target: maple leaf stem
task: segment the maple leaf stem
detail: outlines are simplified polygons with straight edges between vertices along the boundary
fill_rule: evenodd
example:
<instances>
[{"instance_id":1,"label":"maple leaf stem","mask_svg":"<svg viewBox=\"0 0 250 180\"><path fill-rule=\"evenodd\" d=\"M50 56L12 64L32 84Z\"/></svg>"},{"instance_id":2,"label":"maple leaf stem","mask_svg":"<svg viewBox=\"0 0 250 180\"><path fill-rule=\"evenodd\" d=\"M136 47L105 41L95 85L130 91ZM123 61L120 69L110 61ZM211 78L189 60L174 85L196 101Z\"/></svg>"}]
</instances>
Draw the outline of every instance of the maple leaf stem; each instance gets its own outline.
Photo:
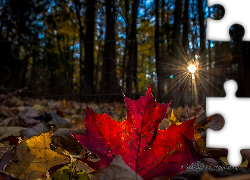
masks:
<instances>
[{"instance_id":1,"label":"maple leaf stem","mask_svg":"<svg viewBox=\"0 0 250 180\"><path fill-rule=\"evenodd\" d=\"M176 152L177 151L175 148L174 150L168 153L164 156L153 162L148 164L145 166L135 171L138 172L143 169L152 164L163 159L168 156Z\"/></svg>"}]
</instances>

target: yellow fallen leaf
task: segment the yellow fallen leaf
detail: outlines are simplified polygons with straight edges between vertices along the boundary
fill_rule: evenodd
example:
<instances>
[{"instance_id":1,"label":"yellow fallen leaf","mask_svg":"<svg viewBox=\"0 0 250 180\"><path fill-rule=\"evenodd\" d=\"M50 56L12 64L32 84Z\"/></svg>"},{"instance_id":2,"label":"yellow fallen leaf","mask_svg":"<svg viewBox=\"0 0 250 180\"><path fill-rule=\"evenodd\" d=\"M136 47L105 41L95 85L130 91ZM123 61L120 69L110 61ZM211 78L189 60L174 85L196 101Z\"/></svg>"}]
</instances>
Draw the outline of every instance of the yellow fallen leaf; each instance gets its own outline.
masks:
<instances>
[{"instance_id":1,"label":"yellow fallen leaf","mask_svg":"<svg viewBox=\"0 0 250 180\"><path fill-rule=\"evenodd\" d=\"M69 158L66 157L68 156L61 155L56 152L55 152L50 149L50 145L52 137L52 134L48 132L49 133L44 133L39 136L35 136L27 140L21 142L17 146L15 153L16 158L15 162L12 161L10 165L6 167L5 171L8 173L20 178L25 179L31 179L31 180L39 178L43 180L45 180L47 172L50 168L60 164L65 164L70 162Z\"/></svg>"},{"instance_id":2,"label":"yellow fallen leaf","mask_svg":"<svg viewBox=\"0 0 250 180\"><path fill-rule=\"evenodd\" d=\"M176 118L174 115L174 113L172 109L170 120L174 121L175 123L177 119Z\"/></svg>"},{"instance_id":3,"label":"yellow fallen leaf","mask_svg":"<svg viewBox=\"0 0 250 180\"><path fill-rule=\"evenodd\" d=\"M89 178L87 174L84 170L78 171L76 171L76 169L77 161L70 163L66 165L54 173L49 180L70 180L68 179L73 180L89 180Z\"/></svg>"},{"instance_id":4,"label":"yellow fallen leaf","mask_svg":"<svg viewBox=\"0 0 250 180\"><path fill-rule=\"evenodd\" d=\"M66 108L66 100L64 98L62 101L62 107L65 108Z\"/></svg>"},{"instance_id":5,"label":"yellow fallen leaf","mask_svg":"<svg viewBox=\"0 0 250 180\"><path fill-rule=\"evenodd\" d=\"M238 167L247 167L248 165L248 160L246 159L245 161L241 163ZM229 165L228 160L227 162L227 157L221 157L220 159L225 165Z\"/></svg>"},{"instance_id":6,"label":"yellow fallen leaf","mask_svg":"<svg viewBox=\"0 0 250 180\"><path fill-rule=\"evenodd\" d=\"M243 162L242 162L240 166L238 167L246 167L244 168L248 167L248 163L249 163L247 159Z\"/></svg>"}]
</instances>

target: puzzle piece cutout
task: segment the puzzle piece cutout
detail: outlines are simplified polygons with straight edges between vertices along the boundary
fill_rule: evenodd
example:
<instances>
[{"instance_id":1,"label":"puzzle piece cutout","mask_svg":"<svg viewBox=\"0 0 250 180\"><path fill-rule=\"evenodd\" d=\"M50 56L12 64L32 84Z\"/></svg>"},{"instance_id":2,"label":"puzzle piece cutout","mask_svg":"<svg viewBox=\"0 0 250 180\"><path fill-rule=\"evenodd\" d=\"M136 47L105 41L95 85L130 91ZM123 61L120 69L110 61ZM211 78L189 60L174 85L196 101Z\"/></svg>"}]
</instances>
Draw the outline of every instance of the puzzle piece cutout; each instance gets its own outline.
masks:
<instances>
[{"instance_id":1,"label":"puzzle piece cutout","mask_svg":"<svg viewBox=\"0 0 250 180\"><path fill-rule=\"evenodd\" d=\"M213 5L218 4L222 5L225 9L225 14L223 18L219 20L215 20L208 18L207 21L207 27L206 38L207 40L226 41L230 41L229 30L231 26L237 23L238 24L242 25L245 29L245 34L243 38L244 41L250 41L250 24L247 18L244 17L250 17L250 12L248 6L249 8L250 2L247 0L208 0L208 4L207 5L211 7Z\"/></svg>"},{"instance_id":2,"label":"puzzle piece cutout","mask_svg":"<svg viewBox=\"0 0 250 180\"><path fill-rule=\"evenodd\" d=\"M221 131L215 132L209 128L207 131L207 137L206 146L216 148L228 148L229 151L228 156L228 160L229 164L233 166L237 166L241 164L242 159L240 153L240 149L250 149L250 145L248 143L250 121L248 121L248 115L250 103L250 99L246 98L236 98L235 93L237 89L237 84L234 80L230 80L225 82L224 87L226 94L226 98L206 97L206 103L207 107L206 111L207 117L216 114L222 114L225 120L225 124ZM244 115L242 119L242 114Z\"/></svg>"}]
</instances>

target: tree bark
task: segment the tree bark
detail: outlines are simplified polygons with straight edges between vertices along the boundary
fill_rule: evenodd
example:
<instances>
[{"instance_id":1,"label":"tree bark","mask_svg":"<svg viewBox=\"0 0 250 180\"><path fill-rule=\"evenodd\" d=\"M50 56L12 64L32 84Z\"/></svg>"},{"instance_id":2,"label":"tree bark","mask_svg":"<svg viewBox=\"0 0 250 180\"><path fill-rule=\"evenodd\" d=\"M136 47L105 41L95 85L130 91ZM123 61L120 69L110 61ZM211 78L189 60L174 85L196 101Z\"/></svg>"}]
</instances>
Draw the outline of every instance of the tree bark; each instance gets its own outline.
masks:
<instances>
[{"instance_id":1,"label":"tree bark","mask_svg":"<svg viewBox=\"0 0 250 180\"><path fill-rule=\"evenodd\" d=\"M204 22L205 20L203 8L203 3L202 5L203 1L202 0L198 0L199 17L200 31L200 45L201 43L200 55L204 56L205 54L206 47L205 44L205 27Z\"/></svg>"},{"instance_id":2,"label":"tree bark","mask_svg":"<svg viewBox=\"0 0 250 180\"><path fill-rule=\"evenodd\" d=\"M128 0L125 0L125 12L126 10L125 15L126 31L126 35L125 46L123 59L122 68L122 88L124 91L125 80L126 64L127 53L128 47L129 31L128 22L129 24L128 20L128 16L129 6Z\"/></svg>"},{"instance_id":3,"label":"tree bark","mask_svg":"<svg viewBox=\"0 0 250 180\"><path fill-rule=\"evenodd\" d=\"M81 2L77 1L79 0L74 0L74 1L76 8L76 12L78 23L79 28L80 44L80 54L79 61L80 71L79 75L80 81L80 101L82 101L84 99L82 95L82 92L84 88L83 73L84 75L83 70L83 66L82 49L82 45L84 41L84 28L81 22L80 10L81 8Z\"/></svg>"},{"instance_id":4,"label":"tree bark","mask_svg":"<svg viewBox=\"0 0 250 180\"><path fill-rule=\"evenodd\" d=\"M179 60L174 56L178 55L178 51L177 48L180 48L178 38L179 38L178 35L180 31L179 32L179 27L181 20L182 4L182 0L176 0L175 3L174 18L173 31L171 39L172 43L170 51L171 51L172 55L169 63L176 63L174 62ZM168 82L170 82L172 86L176 84L176 86L174 87L168 87L169 89L171 88L171 90L168 91L168 101L172 100L172 106L176 107L178 103L177 101L178 101L180 95L180 91L179 89L182 81L178 83L177 83L179 79L176 79L175 77ZM170 71L171 73L171 67L169 67Z\"/></svg>"},{"instance_id":5,"label":"tree bark","mask_svg":"<svg viewBox=\"0 0 250 180\"><path fill-rule=\"evenodd\" d=\"M189 12L188 14L189 6L189 0L185 0L185 4L184 17L183 32L182 45L184 50L190 49L188 47L188 40L189 24Z\"/></svg>"},{"instance_id":6,"label":"tree bark","mask_svg":"<svg viewBox=\"0 0 250 180\"><path fill-rule=\"evenodd\" d=\"M178 40L179 36L178 38L179 31L179 27L181 20L182 4L182 0L176 0L175 3L174 18L173 30L172 37L172 41L173 41L171 50L174 54L175 53L179 50L174 50L177 49L173 47L175 46L172 46L178 44Z\"/></svg>"},{"instance_id":7,"label":"tree bark","mask_svg":"<svg viewBox=\"0 0 250 180\"><path fill-rule=\"evenodd\" d=\"M116 51L115 47L116 43L115 38L115 23L116 15L115 10L116 12L115 5L115 0L107 0L106 3L106 30L105 41L104 52L102 69L101 90L101 102L106 102L108 103L116 101L117 102L122 102L123 98L121 93L121 87L119 86L116 74Z\"/></svg>"},{"instance_id":8,"label":"tree bark","mask_svg":"<svg viewBox=\"0 0 250 180\"><path fill-rule=\"evenodd\" d=\"M137 58L138 60L137 53L137 37L136 39L137 31L137 26L136 28L137 22L136 24L137 18L138 8L139 4L139 0L134 0L134 2L132 6L132 22L130 36L131 40L129 48L129 59L127 65L127 69L126 88L126 96L130 98L134 98L133 93L132 95L133 89L133 80L136 89L138 88L137 85Z\"/></svg>"},{"instance_id":9,"label":"tree bark","mask_svg":"<svg viewBox=\"0 0 250 180\"><path fill-rule=\"evenodd\" d=\"M95 0L87 0L87 4L86 17L85 22L86 20L86 30L84 47L85 53L84 66L83 73L85 85L84 94L84 101L87 102L93 101L94 98L95 97L89 94L95 94L94 85L94 35L95 15Z\"/></svg>"},{"instance_id":10,"label":"tree bark","mask_svg":"<svg viewBox=\"0 0 250 180\"><path fill-rule=\"evenodd\" d=\"M182 43L182 47L184 50L184 57L187 57L187 52L189 48L189 42L188 38L189 30L189 1L191 0L185 0L184 13L183 22L184 20L183 27L183 32ZM178 98L179 104L184 106L187 105L188 101L188 95L187 97L189 90L189 82L187 85L183 84L183 89L184 87L183 91L179 93L182 93L181 97Z\"/></svg>"},{"instance_id":11,"label":"tree bark","mask_svg":"<svg viewBox=\"0 0 250 180\"><path fill-rule=\"evenodd\" d=\"M204 23L205 19L205 15L203 9L203 2L202 0L198 0L199 17L200 31L200 50L199 55L201 58L205 58L206 52L205 35L205 27ZM198 89L198 95L201 95L199 96L198 97L198 102L200 105L205 97L202 98L202 91L199 87ZM207 81L206 83L208 83Z\"/></svg>"},{"instance_id":12,"label":"tree bark","mask_svg":"<svg viewBox=\"0 0 250 180\"><path fill-rule=\"evenodd\" d=\"M157 101L162 102L162 98L161 97L164 93L164 87L162 64L160 55L159 38L159 0L155 0L155 14L156 18L155 33L155 54L156 62L157 80L157 95L159 100Z\"/></svg>"}]
</instances>

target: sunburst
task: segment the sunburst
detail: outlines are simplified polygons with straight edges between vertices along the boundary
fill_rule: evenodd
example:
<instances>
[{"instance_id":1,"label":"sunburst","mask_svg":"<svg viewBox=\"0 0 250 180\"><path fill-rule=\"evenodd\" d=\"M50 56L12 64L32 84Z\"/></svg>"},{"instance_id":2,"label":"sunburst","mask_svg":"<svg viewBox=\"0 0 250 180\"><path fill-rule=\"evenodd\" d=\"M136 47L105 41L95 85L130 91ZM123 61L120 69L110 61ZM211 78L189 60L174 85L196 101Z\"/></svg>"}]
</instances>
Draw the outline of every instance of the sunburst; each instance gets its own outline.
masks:
<instances>
[{"instance_id":1,"label":"sunburst","mask_svg":"<svg viewBox=\"0 0 250 180\"><path fill-rule=\"evenodd\" d=\"M178 55L173 55L177 58L175 61L167 63L162 63L166 68L169 73L163 77L167 83L167 88L164 95L160 97L162 98L166 96L168 100L172 100L175 101L177 106L182 106L189 105L189 106L201 104L207 96L224 96L225 92L224 92L223 88L218 87L219 81L223 86L223 81L230 76L224 74L224 70L229 67L222 61L231 61L232 57L228 58L227 56L216 59L209 60L208 55L213 55L217 46L221 45L219 44L215 47L213 47L212 50L207 53L203 52L201 55L199 51L193 57L189 54L190 58L185 52L182 46L179 50ZM218 66L222 62L224 66ZM219 78L223 76L223 80Z\"/></svg>"}]
</instances>

